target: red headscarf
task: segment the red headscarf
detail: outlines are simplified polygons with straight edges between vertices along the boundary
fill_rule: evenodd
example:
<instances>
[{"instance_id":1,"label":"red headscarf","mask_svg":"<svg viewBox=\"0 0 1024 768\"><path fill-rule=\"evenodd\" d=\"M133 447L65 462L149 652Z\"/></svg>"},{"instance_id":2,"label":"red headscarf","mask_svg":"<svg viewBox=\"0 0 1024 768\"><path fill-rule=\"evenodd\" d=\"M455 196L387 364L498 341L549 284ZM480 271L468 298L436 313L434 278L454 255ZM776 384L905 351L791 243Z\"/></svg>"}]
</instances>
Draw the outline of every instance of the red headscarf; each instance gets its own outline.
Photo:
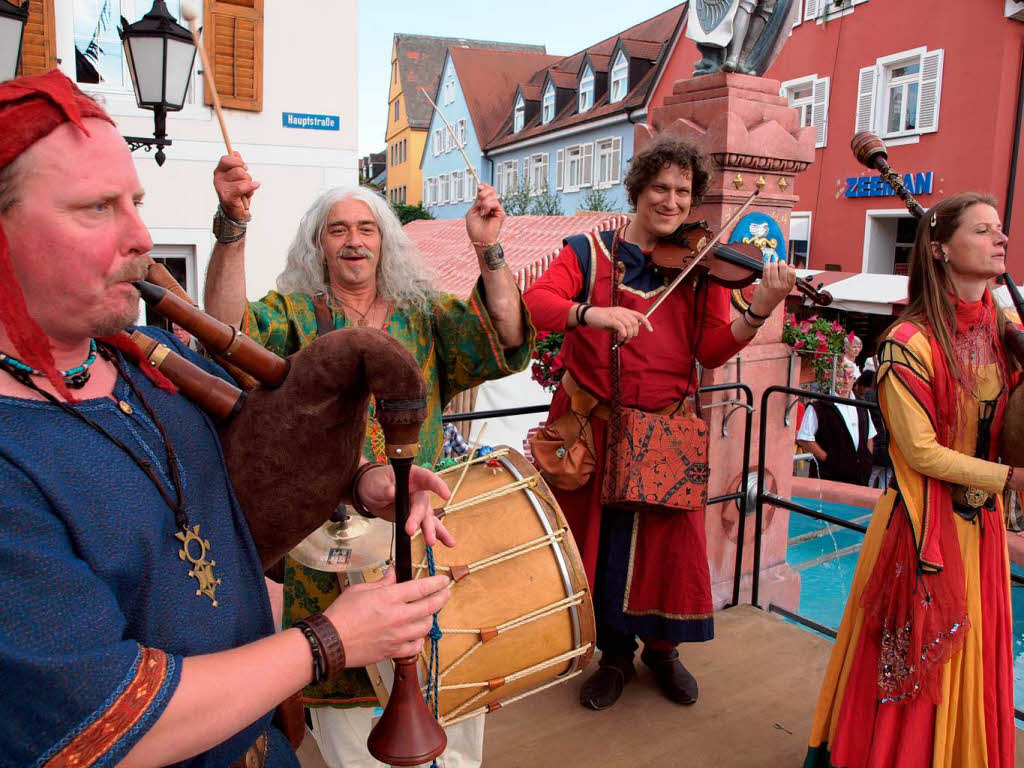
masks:
<instances>
[{"instance_id":1,"label":"red headscarf","mask_svg":"<svg viewBox=\"0 0 1024 768\"><path fill-rule=\"evenodd\" d=\"M30 147L64 123L70 122L86 135L90 135L83 122L87 118L98 118L116 125L102 107L79 90L74 83L57 69L42 75L18 78L0 84L0 172ZM56 366L47 336L29 312L13 269L6 235L0 225L0 321L11 339L19 359L46 374L58 393L71 402L75 402ZM107 339L137 362L142 358L141 352L126 334L121 333L114 339ZM143 372L162 388L174 391L173 385L151 365L141 365Z\"/></svg>"}]
</instances>

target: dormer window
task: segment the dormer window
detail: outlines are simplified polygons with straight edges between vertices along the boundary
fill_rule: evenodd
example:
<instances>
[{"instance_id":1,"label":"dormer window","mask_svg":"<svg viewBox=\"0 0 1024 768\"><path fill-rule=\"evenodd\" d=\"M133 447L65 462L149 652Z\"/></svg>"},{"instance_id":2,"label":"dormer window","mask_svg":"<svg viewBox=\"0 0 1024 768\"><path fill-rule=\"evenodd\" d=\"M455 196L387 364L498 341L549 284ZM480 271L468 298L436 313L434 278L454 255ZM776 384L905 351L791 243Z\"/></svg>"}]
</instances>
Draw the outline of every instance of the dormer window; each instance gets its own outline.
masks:
<instances>
[{"instance_id":1,"label":"dormer window","mask_svg":"<svg viewBox=\"0 0 1024 768\"><path fill-rule=\"evenodd\" d=\"M626 95L628 88L628 62L624 53L620 50L614 61L610 78L611 79L609 102L614 103L622 100Z\"/></svg>"},{"instance_id":2,"label":"dormer window","mask_svg":"<svg viewBox=\"0 0 1024 768\"><path fill-rule=\"evenodd\" d=\"M514 127L513 131L516 133L523 129L525 120L525 104L522 95L520 95L515 103L514 112Z\"/></svg>"},{"instance_id":3,"label":"dormer window","mask_svg":"<svg viewBox=\"0 0 1024 768\"><path fill-rule=\"evenodd\" d=\"M555 88L553 83L549 83L547 88L544 93L542 104L542 124L550 123L555 114Z\"/></svg>"},{"instance_id":4,"label":"dormer window","mask_svg":"<svg viewBox=\"0 0 1024 768\"><path fill-rule=\"evenodd\" d=\"M581 113L585 112L593 106L594 100L594 74L592 68L588 66L580 80L579 89L579 102L578 111Z\"/></svg>"}]
</instances>

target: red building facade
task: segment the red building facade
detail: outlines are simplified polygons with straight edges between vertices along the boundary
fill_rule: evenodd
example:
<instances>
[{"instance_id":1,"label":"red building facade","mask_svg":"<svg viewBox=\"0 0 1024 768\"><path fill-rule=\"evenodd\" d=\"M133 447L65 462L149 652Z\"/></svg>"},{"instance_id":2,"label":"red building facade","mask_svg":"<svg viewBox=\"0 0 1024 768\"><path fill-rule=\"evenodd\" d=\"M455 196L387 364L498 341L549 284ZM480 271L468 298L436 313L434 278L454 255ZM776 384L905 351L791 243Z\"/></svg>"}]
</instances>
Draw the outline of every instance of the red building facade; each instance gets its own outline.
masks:
<instances>
[{"instance_id":1,"label":"red building facade","mask_svg":"<svg viewBox=\"0 0 1024 768\"><path fill-rule=\"evenodd\" d=\"M915 224L901 203L876 181L877 175L858 164L849 148L850 138L860 130L873 130L888 143L890 166L905 176L925 208L958 191L977 190L994 194L1011 240L1008 266L1019 282L1024 278L1024 249L1012 247L1015 234L1024 232L1024 147L1020 147L1024 37L1024 2L1000 0L792 0L800 5L799 19L782 53L765 76L779 80L792 105L802 110L804 124L817 127L816 161L799 177L796 190L799 197L791 223L791 254L806 255L806 267L854 272L904 273ZM700 58L691 41L683 40L689 50L677 52L677 61Z\"/></svg>"}]
</instances>

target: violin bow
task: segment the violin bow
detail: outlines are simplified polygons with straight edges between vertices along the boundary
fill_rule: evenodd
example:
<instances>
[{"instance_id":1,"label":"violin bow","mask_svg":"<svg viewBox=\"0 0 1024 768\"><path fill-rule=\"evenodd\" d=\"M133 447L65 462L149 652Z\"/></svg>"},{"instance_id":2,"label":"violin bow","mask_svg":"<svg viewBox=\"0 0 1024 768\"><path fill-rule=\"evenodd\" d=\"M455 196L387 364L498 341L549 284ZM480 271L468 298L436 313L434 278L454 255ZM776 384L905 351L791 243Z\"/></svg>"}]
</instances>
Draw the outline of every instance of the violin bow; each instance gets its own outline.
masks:
<instances>
[{"instance_id":1,"label":"violin bow","mask_svg":"<svg viewBox=\"0 0 1024 768\"><path fill-rule=\"evenodd\" d=\"M687 267L678 274L646 312L643 317L648 318L678 286L692 270L711 250L717 242L722 233L735 223L738 218L742 215L760 193L760 189L755 189L739 208L735 211L721 227L715 237L709 240ZM618 349L628 341L624 339L615 343L612 347L613 352Z\"/></svg>"}]
</instances>

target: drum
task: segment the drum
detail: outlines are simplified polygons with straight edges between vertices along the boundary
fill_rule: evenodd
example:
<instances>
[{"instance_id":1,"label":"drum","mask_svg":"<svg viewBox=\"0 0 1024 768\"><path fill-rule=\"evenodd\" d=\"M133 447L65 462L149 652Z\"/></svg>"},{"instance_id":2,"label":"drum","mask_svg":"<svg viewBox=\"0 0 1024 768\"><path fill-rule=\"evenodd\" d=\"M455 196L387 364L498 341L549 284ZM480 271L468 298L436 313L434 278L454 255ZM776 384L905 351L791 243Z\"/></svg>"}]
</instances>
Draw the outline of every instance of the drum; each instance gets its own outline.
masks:
<instances>
[{"instance_id":1,"label":"drum","mask_svg":"<svg viewBox=\"0 0 1024 768\"><path fill-rule=\"evenodd\" d=\"M441 635L438 645L439 722L445 726L489 712L582 673L594 654L595 626L591 595L576 545L555 499L533 465L512 448L503 447L471 462L462 479L464 464L439 472L450 488L458 488L443 513L445 524L457 540L455 548L433 547L434 571L452 576L452 597L438 616ZM422 535L412 539L414 577L426 577L430 569ZM428 638L421 657L421 681L429 685L431 643Z\"/></svg>"}]
</instances>

